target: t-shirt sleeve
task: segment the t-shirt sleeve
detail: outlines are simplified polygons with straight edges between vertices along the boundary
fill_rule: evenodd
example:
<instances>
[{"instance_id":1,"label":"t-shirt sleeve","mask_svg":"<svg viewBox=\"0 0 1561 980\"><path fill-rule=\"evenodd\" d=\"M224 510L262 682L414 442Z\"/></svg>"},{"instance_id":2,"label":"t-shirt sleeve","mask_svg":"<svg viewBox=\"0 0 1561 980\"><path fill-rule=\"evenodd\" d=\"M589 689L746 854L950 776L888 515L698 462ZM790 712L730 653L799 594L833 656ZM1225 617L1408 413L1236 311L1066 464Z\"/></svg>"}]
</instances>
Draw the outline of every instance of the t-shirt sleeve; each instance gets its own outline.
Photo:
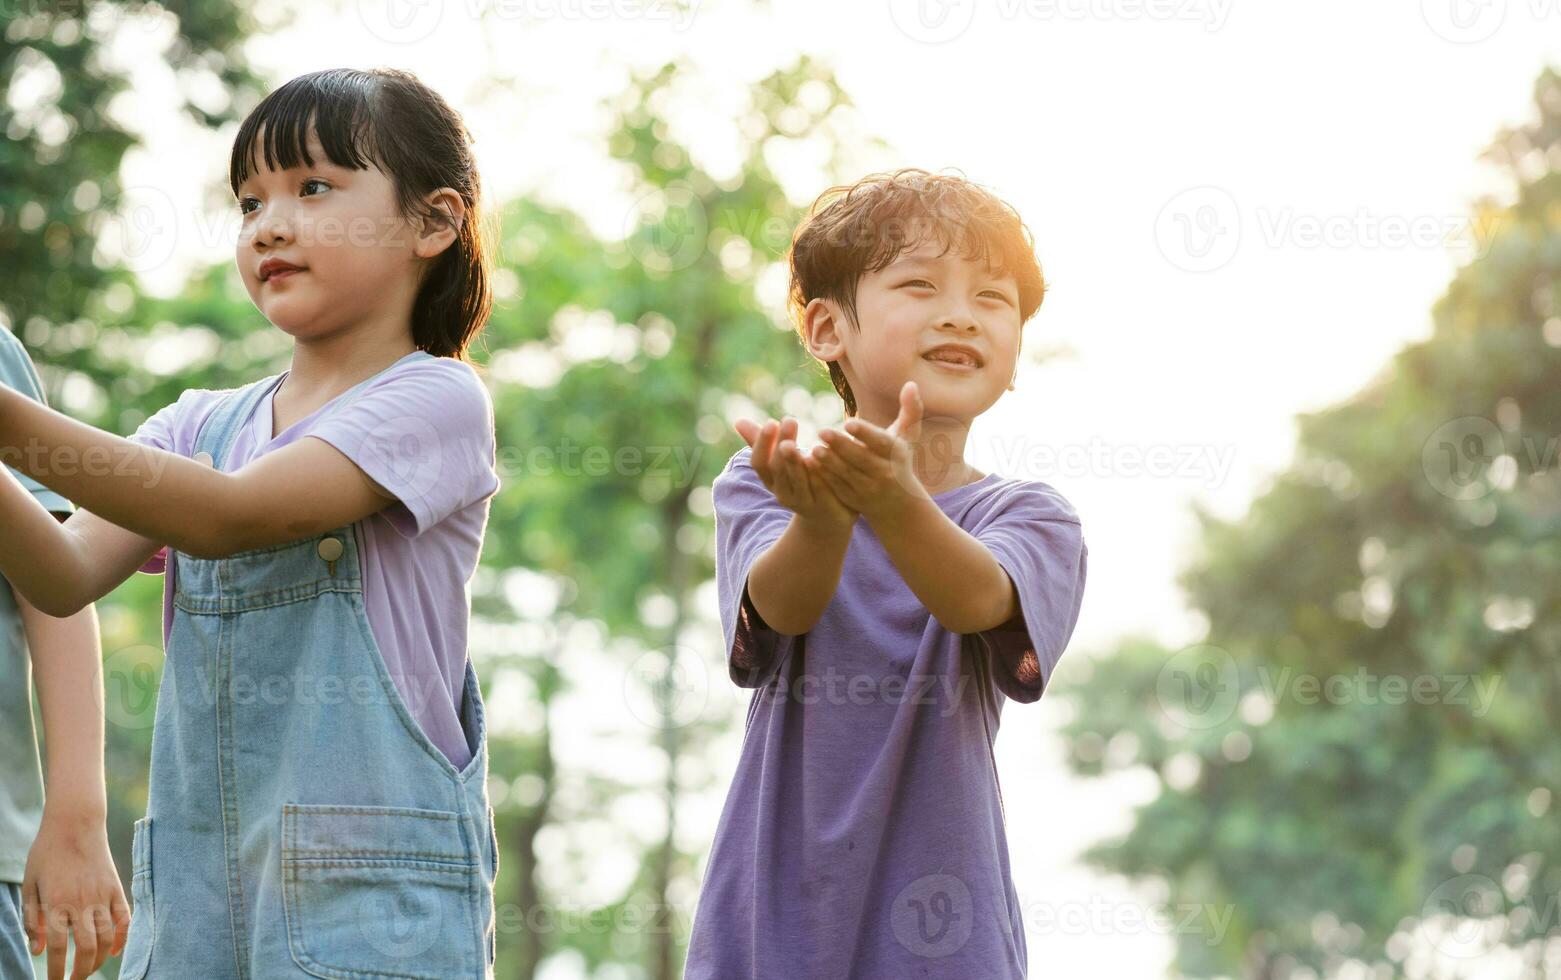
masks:
<instances>
[{"instance_id":1,"label":"t-shirt sleeve","mask_svg":"<svg viewBox=\"0 0 1561 980\"><path fill-rule=\"evenodd\" d=\"M0 328L0 382L43 404L47 404L39 377L33 364L23 345L8 329ZM16 469L8 467L19 482L48 510L55 513L71 513L74 506L63 496Z\"/></svg>"},{"instance_id":2,"label":"t-shirt sleeve","mask_svg":"<svg viewBox=\"0 0 1561 980\"><path fill-rule=\"evenodd\" d=\"M740 687L755 688L764 684L792 638L770 628L757 613L747 592L748 577L755 560L779 539L791 521L792 512L779 503L750 464L751 448L740 449L712 485L712 502L715 515L717 590L730 678Z\"/></svg>"},{"instance_id":3,"label":"t-shirt sleeve","mask_svg":"<svg viewBox=\"0 0 1561 980\"><path fill-rule=\"evenodd\" d=\"M1073 632L1079 616L1086 582L1088 551L1077 514L1062 496L1044 484L1029 484L1013 491L998 513L973 535L987 546L1011 580L1019 598L1021 624L1013 622L975 634L989 652L995 685L1009 698L1025 704L1039 699Z\"/></svg>"},{"instance_id":4,"label":"t-shirt sleeve","mask_svg":"<svg viewBox=\"0 0 1561 980\"><path fill-rule=\"evenodd\" d=\"M316 423L307 434L331 444L397 499L381 513L406 537L416 537L454 513L494 494L500 485L495 465L495 438L492 402L482 381L470 365L449 357L420 359L376 382Z\"/></svg>"}]
</instances>

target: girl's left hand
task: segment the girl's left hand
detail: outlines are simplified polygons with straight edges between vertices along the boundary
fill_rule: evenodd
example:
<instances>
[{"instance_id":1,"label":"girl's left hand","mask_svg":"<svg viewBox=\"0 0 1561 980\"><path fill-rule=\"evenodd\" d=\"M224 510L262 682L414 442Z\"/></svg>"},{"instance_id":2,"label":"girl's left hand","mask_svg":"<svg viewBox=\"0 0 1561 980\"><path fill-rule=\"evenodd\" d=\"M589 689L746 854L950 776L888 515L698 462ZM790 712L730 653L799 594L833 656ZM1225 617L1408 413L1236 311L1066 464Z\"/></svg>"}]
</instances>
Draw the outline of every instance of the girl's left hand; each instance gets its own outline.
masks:
<instances>
[{"instance_id":1,"label":"girl's left hand","mask_svg":"<svg viewBox=\"0 0 1561 980\"><path fill-rule=\"evenodd\" d=\"M908 381L900 391L900 413L886 430L856 417L844 422L845 433L831 427L821 430L820 437L825 444L812 449L813 458L819 461L822 475L841 502L872 520L896 520L921 501L931 499L915 472L913 442L920 434L923 408L916 382Z\"/></svg>"}]
</instances>

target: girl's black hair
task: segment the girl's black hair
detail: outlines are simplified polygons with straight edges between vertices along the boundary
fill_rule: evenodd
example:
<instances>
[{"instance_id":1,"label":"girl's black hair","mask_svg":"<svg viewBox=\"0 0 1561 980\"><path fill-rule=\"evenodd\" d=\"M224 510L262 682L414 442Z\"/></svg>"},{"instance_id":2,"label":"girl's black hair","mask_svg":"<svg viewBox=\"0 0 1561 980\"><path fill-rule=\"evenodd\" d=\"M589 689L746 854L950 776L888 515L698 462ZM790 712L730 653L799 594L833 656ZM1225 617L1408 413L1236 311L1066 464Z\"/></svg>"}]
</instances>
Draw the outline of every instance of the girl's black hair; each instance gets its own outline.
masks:
<instances>
[{"instance_id":1,"label":"girl's black hair","mask_svg":"<svg viewBox=\"0 0 1561 980\"><path fill-rule=\"evenodd\" d=\"M268 168L278 170L314 163L306 148L312 131L331 163L358 171L374 165L392 180L403 215L447 223L448 215L423 203L423 196L447 186L461 195L467 211L456 242L439 255L422 280L413 307L413 340L416 347L434 355L466 360L467 346L484 325L492 306L492 267L486 242L480 180L470 148L472 137L460 115L411 73L392 69L330 69L299 76L268 94L245 118L234 141L230 162L230 184L234 194L250 175L257 143Z\"/></svg>"}]
</instances>

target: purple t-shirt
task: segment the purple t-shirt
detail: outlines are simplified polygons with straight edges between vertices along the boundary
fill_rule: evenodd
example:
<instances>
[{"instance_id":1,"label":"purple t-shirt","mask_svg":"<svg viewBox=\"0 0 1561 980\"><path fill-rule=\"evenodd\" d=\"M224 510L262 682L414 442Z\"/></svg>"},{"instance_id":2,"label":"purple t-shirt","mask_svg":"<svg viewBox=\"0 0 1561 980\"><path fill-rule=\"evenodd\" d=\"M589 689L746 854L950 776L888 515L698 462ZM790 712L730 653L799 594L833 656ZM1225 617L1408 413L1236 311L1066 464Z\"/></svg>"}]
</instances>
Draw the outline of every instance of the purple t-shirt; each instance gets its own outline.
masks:
<instances>
[{"instance_id":1,"label":"purple t-shirt","mask_svg":"<svg viewBox=\"0 0 1561 980\"><path fill-rule=\"evenodd\" d=\"M373 377L343 406L339 395L273 438L273 399L268 393L236 436L225 469L231 473L264 454L310 436L334 446L398 499L358 524L364 601L370 628L402 698L429 738L458 769L472 758L459 719L465 676L470 601L467 588L479 558L491 496L497 489L493 411L487 389L469 363L413 352ZM193 456L197 431L225 393L192 388L144 422L130 439L185 456ZM173 615L171 590L165 589L164 634L165 644ZM163 572L166 548L145 565L141 571Z\"/></svg>"},{"instance_id":2,"label":"purple t-shirt","mask_svg":"<svg viewBox=\"0 0 1561 980\"><path fill-rule=\"evenodd\" d=\"M1039 697L1074 629L1084 592L1087 553L1078 516L1065 498L1047 484L991 475L932 497L941 510L989 549L1017 586L1025 628L959 635L942 628L910 590L865 518L856 523L833 599L813 629L799 638L778 634L763 623L745 589L753 562L779 538L793 517L762 484L744 447L715 481L717 589L730 675L739 686L753 687L741 754L704 874L687 960L686 980L793 980L900 977L1000 980L1025 977L1027 959L1021 911L1010 875L1005 823L993 749L1004 698L1030 703Z\"/></svg>"}]
</instances>

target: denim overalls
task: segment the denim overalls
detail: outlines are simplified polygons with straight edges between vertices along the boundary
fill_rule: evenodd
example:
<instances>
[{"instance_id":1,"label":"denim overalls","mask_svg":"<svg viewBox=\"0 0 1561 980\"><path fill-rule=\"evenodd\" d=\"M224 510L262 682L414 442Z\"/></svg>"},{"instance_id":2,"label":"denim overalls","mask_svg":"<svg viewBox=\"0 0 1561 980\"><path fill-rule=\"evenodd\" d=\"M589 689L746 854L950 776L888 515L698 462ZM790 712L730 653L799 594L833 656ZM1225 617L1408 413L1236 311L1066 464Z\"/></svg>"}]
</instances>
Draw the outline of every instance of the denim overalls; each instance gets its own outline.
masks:
<instances>
[{"instance_id":1,"label":"denim overalls","mask_svg":"<svg viewBox=\"0 0 1561 980\"><path fill-rule=\"evenodd\" d=\"M371 633L365 610L356 528L347 525L327 534L209 561L169 550L174 609L156 709L147 815L134 825L132 860L133 913L119 980L263 980L298 977L448 980L492 977L495 935L493 893L498 855L488 797L484 708L475 672L468 661L461 719L473 756L461 772L427 739L401 699ZM202 426L194 447L223 471L234 438L281 374L229 392ZM362 383L337 398L338 406L359 393Z\"/></svg>"}]
</instances>

